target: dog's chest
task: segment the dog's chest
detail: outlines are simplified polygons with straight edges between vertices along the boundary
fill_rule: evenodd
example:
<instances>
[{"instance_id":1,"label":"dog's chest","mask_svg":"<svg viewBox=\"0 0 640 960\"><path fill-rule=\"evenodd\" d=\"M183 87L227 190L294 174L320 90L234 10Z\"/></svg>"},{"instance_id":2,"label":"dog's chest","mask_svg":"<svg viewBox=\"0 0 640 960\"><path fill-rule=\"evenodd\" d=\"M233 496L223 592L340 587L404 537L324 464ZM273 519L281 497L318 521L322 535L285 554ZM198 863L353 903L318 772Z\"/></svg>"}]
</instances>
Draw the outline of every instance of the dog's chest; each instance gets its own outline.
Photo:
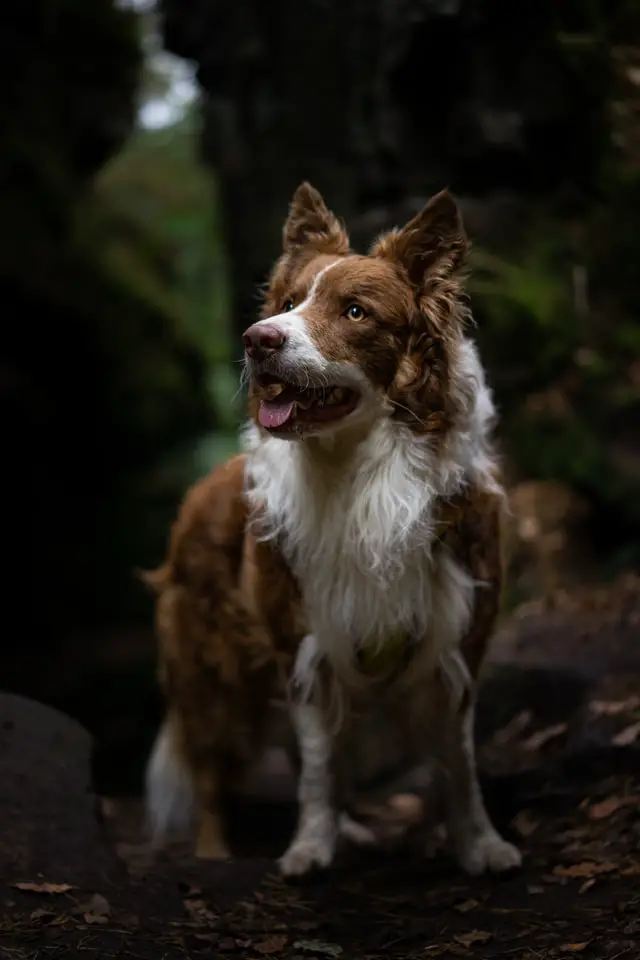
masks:
<instances>
[{"instance_id":1,"label":"dog's chest","mask_svg":"<svg viewBox=\"0 0 640 960\"><path fill-rule=\"evenodd\" d=\"M426 613L430 607L437 562L429 547L430 532L428 506L424 504L424 517L417 508L421 499L417 493L411 525L406 523L406 517L385 515L377 502L370 502L358 483L346 484L331 491L331 496L319 496L299 506L300 514L291 513L281 532L281 546L299 583L312 630L320 637L329 633L362 642L372 639L385 639L399 630L412 631L419 625L424 628Z\"/></svg>"},{"instance_id":2,"label":"dog's chest","mask_svg":"<svg viewBox=\"0 0 640 960\"><path fill-rule=\"evenodd\" d=\"M349 644L386 643L402 633L424 637L430 630L446 578L441 548L436 539L438 499L411 457L394 447L382 458L361 452L351 463L349 473L328 473L311 464L299 450L267 442L259 446L250 460L250 501L262 521L266 535L275 539L299 584L311 632L315 634L321 647Z\"/></svg>"},{"instance_id":3,"label":"dog's chest","mask_svg":"<svg viewBox=\"0 0 640 960\"><path fill-rule=\"evenodd\" d=\"M367 556L366 551L354 552L347 532L338 530L332 547L322 555L298 559L292 550L293 562L313 631L321 636L328 632L360 641L384 639L400 630L411 631L424 624L425 614L431 603L433 567L427 552L418 545L398 553L396 562L389 556Z\"/></svg>"}]
</instances>

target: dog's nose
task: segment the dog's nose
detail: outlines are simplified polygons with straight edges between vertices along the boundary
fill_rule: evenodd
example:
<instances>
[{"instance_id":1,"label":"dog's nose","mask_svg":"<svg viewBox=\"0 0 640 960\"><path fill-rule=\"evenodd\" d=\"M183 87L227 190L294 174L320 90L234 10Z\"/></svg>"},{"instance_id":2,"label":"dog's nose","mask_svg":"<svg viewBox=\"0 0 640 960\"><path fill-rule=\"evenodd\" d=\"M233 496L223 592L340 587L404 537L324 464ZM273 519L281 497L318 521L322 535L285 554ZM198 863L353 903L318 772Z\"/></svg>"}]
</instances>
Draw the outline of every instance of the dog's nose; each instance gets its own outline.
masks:
<instances>
[{"instance_id":1,"label":"dog's nose","mask_svg":"<svg viewBox=\"0 0 640 960\"><path fill-rule=\"evenodd\" d=\"M265 324L258 322L249 327L243 334L243 340L246 352L249 357L254 358L271 354L282 348L285 342L286 338L285 334L281 328L274 324Z\"/></svg>"}]
</instances>

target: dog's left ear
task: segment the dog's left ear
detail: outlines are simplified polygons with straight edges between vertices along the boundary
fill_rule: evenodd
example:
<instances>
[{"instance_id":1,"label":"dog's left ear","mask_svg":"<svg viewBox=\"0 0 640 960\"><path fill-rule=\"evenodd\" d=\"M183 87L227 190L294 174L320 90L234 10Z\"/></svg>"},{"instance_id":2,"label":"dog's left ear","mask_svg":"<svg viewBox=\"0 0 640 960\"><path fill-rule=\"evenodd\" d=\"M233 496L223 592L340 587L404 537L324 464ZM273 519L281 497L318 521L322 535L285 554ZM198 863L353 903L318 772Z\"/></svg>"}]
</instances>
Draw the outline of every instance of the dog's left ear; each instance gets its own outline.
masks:
<instances>
[{"instance_id":1,"label":"dog's left ear","mask_svg":"<svg viewBox=\"0 0 640 960\"><path fill-rule=\"evenodd\" d=\"M296 190L290 203L289 214L283 229L283 246L285 253L295 253L307 247L316 251L341 255L349 253L349 241L346 231L336 216L328 209L321 194L309 182L303 182Z\"/></svg>"},{"instance_id":2,"label":"dog's left ear","mask_svg":"<svg viewBox=\"0 0 640 960\"><path fill-rule=\"evenodd\" d=\"M443 190L430 199L427 205L402 228L394 230L379 239L371 250L371 255L393 260L402 264L412 285L420 290L428 281L446 280L453 276L462 265L468 248L468 241L458 206L454 198L448 190Z\"/></svg>"}]
</instances>

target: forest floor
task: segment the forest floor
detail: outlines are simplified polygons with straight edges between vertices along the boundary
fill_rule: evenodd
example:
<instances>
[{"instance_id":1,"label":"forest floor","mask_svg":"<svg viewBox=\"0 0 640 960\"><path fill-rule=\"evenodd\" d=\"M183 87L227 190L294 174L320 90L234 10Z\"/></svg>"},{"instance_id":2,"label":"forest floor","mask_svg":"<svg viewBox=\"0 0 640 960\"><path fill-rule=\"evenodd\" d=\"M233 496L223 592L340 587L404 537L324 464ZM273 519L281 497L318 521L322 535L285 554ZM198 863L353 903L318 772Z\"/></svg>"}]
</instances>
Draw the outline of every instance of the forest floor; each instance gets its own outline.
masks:
<instances>
[{"instance_id":1,"label":"forest floor","mask_svg":"<svg viewBox=\"0 0 640 960\"><path fill-rule=\"evenodd\" d=\"M0 960L195 958L301 960L329 958L444 958L539 960L577 956L590 960L637 960L640 956L640 592L635 580L614 590L559 597L510 622L499 636L480 699L478 732L485 798L496 824L524 850L524 868L509 876L468 879L442 851L427 859L421 855L420 824L412 825L405 843L382 851L345 850L332 870L297 885L280 879L274 858L286 845L296 815L286 774L274 770L257 795L244 797L234 810L231 829L238 858L222 864L196 862L179 849L155 859L143 841L138 798L93 798L89 780L90 739L73 721L33 702L2 694L0 703ZM372 814L381 830L410 807L386 804Z\"/></svg>"}]
</instances>

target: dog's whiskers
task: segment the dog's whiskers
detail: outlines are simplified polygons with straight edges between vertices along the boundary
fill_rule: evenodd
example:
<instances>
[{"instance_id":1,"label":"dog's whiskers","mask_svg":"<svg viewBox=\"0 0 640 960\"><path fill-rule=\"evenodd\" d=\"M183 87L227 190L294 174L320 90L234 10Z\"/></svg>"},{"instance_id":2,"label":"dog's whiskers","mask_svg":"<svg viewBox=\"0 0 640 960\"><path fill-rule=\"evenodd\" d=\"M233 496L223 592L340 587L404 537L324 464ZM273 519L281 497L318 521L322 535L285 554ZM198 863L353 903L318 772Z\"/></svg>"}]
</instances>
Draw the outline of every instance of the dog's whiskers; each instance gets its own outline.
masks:
<instances>
[{"instance_id":1,"label":"dog's whiskers","mask_svg":"<svg viewBox=\"0 0 640 960\"><path fill-rule=\"evenodd\" d=\"M413 411L409 408L398 402L397 401L389 400L389 403L393 406L408 413L422 426L426 428L426 423Z\"/></svg>"}]
</instances>

